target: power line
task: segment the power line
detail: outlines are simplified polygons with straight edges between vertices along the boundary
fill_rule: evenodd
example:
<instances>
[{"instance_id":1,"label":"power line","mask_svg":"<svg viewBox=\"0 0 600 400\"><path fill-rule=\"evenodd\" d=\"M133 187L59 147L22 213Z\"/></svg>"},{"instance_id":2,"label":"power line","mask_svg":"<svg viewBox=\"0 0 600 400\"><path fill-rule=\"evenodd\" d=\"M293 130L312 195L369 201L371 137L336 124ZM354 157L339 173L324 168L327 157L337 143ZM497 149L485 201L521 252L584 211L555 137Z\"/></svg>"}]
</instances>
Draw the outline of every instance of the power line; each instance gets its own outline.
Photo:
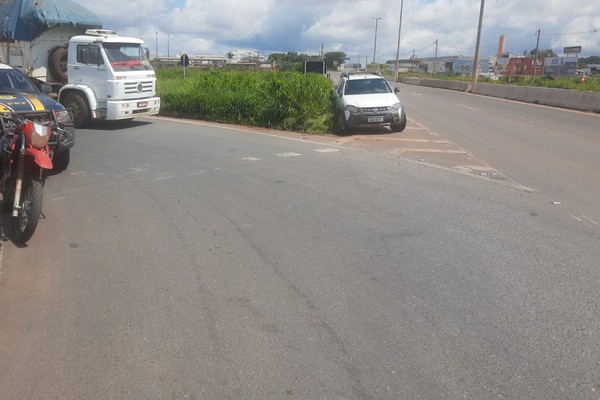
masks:
<instances>
[{"instance_id":1,"label":"power line","mask_svg":"<svg viewBox=\"0 0 600 400\"><path fill-rule=\"evenodd\" d=\"M598 32L600 29L600 28L596 28L594 29L589 31L573 32L544 32L547 36L548 34L552 35L579 35L593 33L598 33Z\"/></svg>"}]
</instances>

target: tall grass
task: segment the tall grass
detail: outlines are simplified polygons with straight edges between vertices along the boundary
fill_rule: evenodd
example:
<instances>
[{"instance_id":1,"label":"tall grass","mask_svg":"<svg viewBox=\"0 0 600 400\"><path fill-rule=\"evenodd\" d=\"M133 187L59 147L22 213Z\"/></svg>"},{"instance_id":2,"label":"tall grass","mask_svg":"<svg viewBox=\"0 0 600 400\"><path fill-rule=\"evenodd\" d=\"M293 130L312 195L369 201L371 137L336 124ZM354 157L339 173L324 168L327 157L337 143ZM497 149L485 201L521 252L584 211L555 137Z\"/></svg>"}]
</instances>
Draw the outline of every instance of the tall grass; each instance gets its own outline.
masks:
<instances>
[{"instance_id":1,"label":"tall grass","mask_svg":"<svg viewBox=\"0 0 600 400\"><path fill-rule=\"evenodd\" d=\"M496 82L502 84L509 84L523 86L541 87L577 90L600 91L600 76L587 77L587 79L583 82L579 76L557 77L546 75L538 76L535 80L530 76L503 76Z\"/></svg>"},{"instance_id":2,"label":"tall grass","mask_svg":"<svg viewBox=\"0 0 600 400\"><path fill-rule=\"evenodd\" d=\"M547 75L537 76L534 81L533 76L525 75L501 75L498 80L493 80L488 77L482 76L478 77L478 82L482 83L499 84L507 84L521 86L543 87L575 90L600 91L600 76L589 76L586 82L582 82L579 76L556 77ZM437 74L436 79L448 80L471 81L471 76L446 74ZM418 73L404 73L400 76L409 77L432 78L432 74Z\"/></svg>"},{"instance_id":3,"label":"tall grass","mask_svg":"<svg viewBox=\"0 0 600 400\"><path fill-rule=\"evenodd\" d=\"M207 71L188 69L184 78L182 70L158 70L158 93L161 98L161 114L209 120L220 122L312 133L322 133L331 132L334 119L332 108L332 83L324 76L317 74L301 74L296 72L228 71L213 70Z\"/></svg>"}]
</instances>

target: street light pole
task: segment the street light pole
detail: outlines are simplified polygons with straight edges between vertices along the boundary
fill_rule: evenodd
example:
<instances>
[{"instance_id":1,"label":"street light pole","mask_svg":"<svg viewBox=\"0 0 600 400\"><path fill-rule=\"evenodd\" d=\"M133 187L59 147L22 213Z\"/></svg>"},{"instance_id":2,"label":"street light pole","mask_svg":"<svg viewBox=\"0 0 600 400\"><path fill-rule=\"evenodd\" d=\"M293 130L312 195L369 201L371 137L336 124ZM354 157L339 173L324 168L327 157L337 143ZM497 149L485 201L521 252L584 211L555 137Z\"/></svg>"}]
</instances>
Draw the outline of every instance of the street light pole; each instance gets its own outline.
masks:
<instances>
[{"instance_id":1,"label":"street light pole","mask_svg":"<svg viewBox=\"0 0 600 400\"><path fill-rule=\"evenodd\" d=\"M378 20L382 19L382 17L375 17L371 18L374 19L376 23L375 28L375 37L374 44L373 61L373 65L375 64L376 58L376 54L377 38L377 34Z\"/></svg>"},{"instance_id":2,"label":"street light pole","mask_svg":"<svg viewBox=\"0 0 600 400\"><path fill-rule=\"evenodd\" d=\"M400 48L401 28L402 23L403 7L403 0L401 0L400 15L398 33L397 53L396 54L396 63L395 80L399 79L398 78L399 70L399 59L400 53L399 55Z\"/></svg>"},{"instance_id":3,"label":"street light pole","mask_svg":"<svg viewBox=\"0 0 600 400\"><path fill-rule=\"evenodd\" d=\"M539 28L537 32L537 39L535 53L533 65L533 79L535 82L536 76L537 62L539 50L540 35L541 31Z\"/></svg>"},{"instance_id":4,"label":"street light pole","mask_svg":"<svg viewBox=\"0 0 600 400\"><path fill-rule=\"evenodd\" d=\"M437 61L438 49L438 45L439 39L436 39L434 42L436 46L434 61L434 65L433 76L434 80L436 78L437 68Z\"/></svg>"},{"instance_id":5,"label":"street light pole","mask_svg":"<svg viewBox=\"0 0 600 400\"><path fill-rule=\"evenodd\" d=\"M474 84L477 82L479 66L479 52L480 48L481 36L483 16L484 10L485 0L481 0L481 1L478 30L476 44L473 68L473 73L471 81L471 93L474 88Z\"/></svg>"}]
</instances>

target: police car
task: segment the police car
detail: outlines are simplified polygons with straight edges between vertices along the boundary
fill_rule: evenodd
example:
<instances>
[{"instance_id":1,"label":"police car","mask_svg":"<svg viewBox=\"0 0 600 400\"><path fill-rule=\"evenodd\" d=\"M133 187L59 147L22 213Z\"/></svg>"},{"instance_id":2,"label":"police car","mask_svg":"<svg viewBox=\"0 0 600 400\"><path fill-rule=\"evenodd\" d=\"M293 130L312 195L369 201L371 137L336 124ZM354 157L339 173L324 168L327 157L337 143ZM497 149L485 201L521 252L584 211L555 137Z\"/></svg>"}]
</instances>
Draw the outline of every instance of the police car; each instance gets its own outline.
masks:
<instances>
[{"instance_id":1,"label":"police car","mask_svg":"<svg viewBox=\"0 0 600 400\"><path fill-rule=\"evenodd\" d=\"M48 95L52 92L51 86L39 81L37 85L22 72L6 64L0 63L0 113L18 113L29 119L36 119L38 123L40 116L48 115L49 111L53 112L57 122L61 128L57 137L52 138L50 144L53 160L54 170L61 171L67 169L70 159L70 149L74 144L74 128L71 114L65 107Z\"/></svg>"}]
</instances>

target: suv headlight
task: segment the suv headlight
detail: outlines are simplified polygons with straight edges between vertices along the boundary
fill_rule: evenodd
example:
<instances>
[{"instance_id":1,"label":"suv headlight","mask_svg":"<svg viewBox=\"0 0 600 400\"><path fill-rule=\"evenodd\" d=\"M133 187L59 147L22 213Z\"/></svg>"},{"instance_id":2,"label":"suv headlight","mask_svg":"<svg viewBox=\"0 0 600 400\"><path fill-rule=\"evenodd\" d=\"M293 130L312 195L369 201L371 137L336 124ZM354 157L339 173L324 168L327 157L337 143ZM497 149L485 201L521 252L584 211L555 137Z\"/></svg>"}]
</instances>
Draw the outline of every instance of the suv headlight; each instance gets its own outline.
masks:
<instances>
[{"instance_id":1,"label":"suv headlight","mask_svg":"<svg viewBox=\"0 0 600 400\"><path fill-rule=\"evenodd\" d=\"M344 107L345 111L347 111L352 114L355 114L360 113L360 109L358 107L351 105L347 105Z\"/></svg>"},{"instance_id":2,"label":"suv headlight","mask_svg":"<svg viewBox=\"0 0 600 400\"><path fill-rule=\"evenodd\" d=\"M57 122L63 124L72 124L72 120L70 112L67 110L55 110L54 112Z\"/></svg>"},{"instance_id":3,"label":"suv headlight","mask_svg":"<svg viewBox=\"0 0 600 400\"><path fill-rule=\"evenodd\" d=\"M392 111L396 111L401 109L402 107L401 103L399 102L397 103L396 103L390 107L391 112Z\"/></svg>"}]
</instances>

